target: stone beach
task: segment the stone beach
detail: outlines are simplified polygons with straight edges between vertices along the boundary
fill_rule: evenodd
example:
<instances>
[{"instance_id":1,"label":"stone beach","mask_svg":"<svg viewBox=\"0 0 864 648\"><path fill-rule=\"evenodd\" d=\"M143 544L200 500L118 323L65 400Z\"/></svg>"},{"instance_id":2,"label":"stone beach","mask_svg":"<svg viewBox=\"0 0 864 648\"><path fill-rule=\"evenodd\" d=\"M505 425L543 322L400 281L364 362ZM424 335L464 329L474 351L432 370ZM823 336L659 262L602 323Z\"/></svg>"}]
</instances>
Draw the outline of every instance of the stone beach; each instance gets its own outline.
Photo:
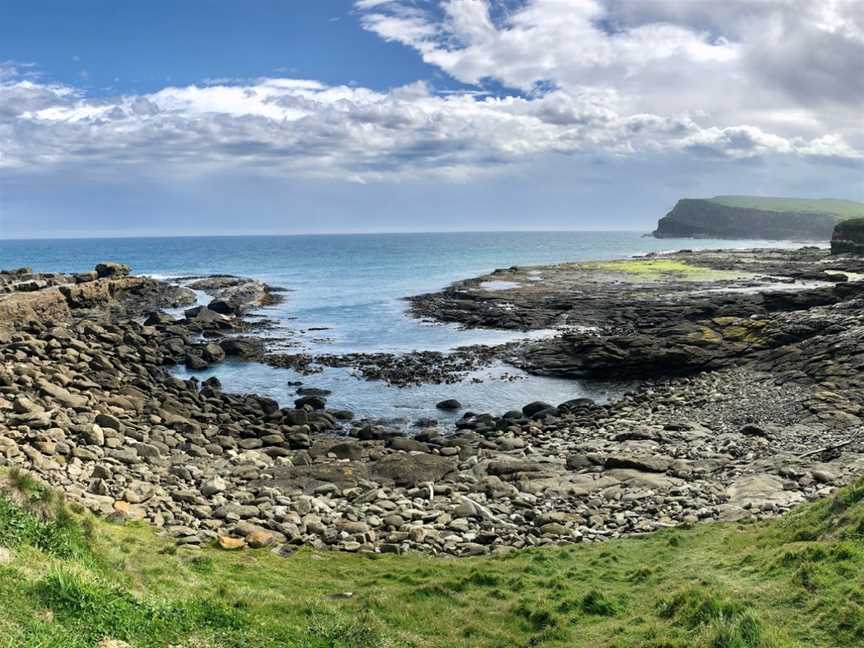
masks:
<instances>
[{"instance_id":1,"label":"stone beach","mask_svg":"<svg viewBox=\"0 0 864 648\"><path fill-rule=\"evenodd\" d=\"M805 500L820 497L864 471L864 309L864 259L813 248L806 249L686 252L640 259L500 270L411 300L414 315L458 324L523 330L559 328L555 337L491 347L468 347L448 353L376 354L308 357L271 352L250 315L282 294L259 281L237 277L188 277L170 282L132 275L125 265L106 262L88 274L34 273L25 268L0 273L0 464L24 467L96 513L118 521L145 519L184 546L217 543L225 549L269 547L287 556L300 544L356 552L416 552L467 556L553 543L592 542L685 523L776 515ZM279 403L268 397L225 393L217 380L181 380L171 375L172 365L203 369L229 358L287 366L352 366L365 378L398 385L440 381L500 359L533 373L585 379L641 380L641 386L615 402L526 403L520 411L463 414L453 428L417 420L411 437L383 421L355 420L351 411L328 409L326 392L302 386L294 403ZM460 410L458 387L452 397L441 409Z\"/></svg>"}]
</instances>

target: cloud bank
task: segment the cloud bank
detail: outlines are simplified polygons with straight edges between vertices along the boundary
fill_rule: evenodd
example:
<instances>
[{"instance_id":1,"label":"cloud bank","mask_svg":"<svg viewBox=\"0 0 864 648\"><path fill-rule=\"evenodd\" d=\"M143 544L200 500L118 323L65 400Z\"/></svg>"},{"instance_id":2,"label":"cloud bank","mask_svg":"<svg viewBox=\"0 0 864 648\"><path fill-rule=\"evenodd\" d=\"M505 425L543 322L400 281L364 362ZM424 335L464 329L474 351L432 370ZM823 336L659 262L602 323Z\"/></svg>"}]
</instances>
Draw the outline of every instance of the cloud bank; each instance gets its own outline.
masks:
<instances>
[{"instance_id":1,"label":"cloud bank","mask_svg":"<svg viewBox=\"0 0 864 648\"><path fill-rule=\"evenodd\" d=\"M736 159L772 154L854 160L862 156L860 112L864 99L864 32L860 2L836 1L814 3L789 0L737 0L724 4L655 0L649 3L584 0L533 0L523 3L492 3L481 0L448 0L438 3L360 0L355 9L363 28L416 50L425 62L473 88L457 93L438 94L424 81L384 91L352 86L329 86L313 80L274 78L165 88L153 94L93 99L74 87L40 81L33 71L7 64L0 69L0 171L43 171L54 165L70 164L195 175L237 164L265 174L330 177L359 182L423 175L462 178L547 154L642 155L673 152ZM482 92L494 84L494 94Z\"/></svg>"}]
</instances>

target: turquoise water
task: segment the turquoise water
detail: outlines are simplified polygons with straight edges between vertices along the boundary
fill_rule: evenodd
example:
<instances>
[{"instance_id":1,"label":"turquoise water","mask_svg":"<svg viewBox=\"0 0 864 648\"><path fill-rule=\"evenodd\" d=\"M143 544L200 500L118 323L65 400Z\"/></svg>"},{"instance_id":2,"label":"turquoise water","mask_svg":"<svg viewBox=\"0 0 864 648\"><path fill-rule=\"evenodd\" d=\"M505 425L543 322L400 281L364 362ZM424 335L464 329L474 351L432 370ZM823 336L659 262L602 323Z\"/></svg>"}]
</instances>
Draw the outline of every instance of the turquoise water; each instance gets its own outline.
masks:
<instances>
[{"instance_id":1,"label":"turquoise water","mask_svg":"<svg viewBox=\"0 0 864 648\"><path fill-rule=\"evenodd\" d=\"M250 276L287 289L285 303L264 309L263 315L280 323L274 333L287 348L316 353L440 350L473 343L499 343L513 338L513 333L500 331L460 331L455 326L433 325L407 317L404 296L440 289L451 282L508 266L605 259L669 250L770 246L784 245L779 242L653 239L636 232L468 232L454 233L107 239L0 241L0 268L30 266L39 271L84 271L101 261L114 260L129 264L135 273L166 277L219 273ZM456 397L474 411L503 412L538 398L554 402L585 395L601 399L616 396L621 388L525 376L518 371L495 367L460 384L400 389L354 378L347 369L331 369L313 376L299 376L287 369L275 369L256 364L231 363L199 375L218 375L228 390L267 393L285 403L295 396L288 380L299 380L308 385L332 389L331 406L352 409L361 416L390 417L444 416L433 408L438 399ZM499 379L505 370L517 380Z\"/></svg>"}]
</instances>

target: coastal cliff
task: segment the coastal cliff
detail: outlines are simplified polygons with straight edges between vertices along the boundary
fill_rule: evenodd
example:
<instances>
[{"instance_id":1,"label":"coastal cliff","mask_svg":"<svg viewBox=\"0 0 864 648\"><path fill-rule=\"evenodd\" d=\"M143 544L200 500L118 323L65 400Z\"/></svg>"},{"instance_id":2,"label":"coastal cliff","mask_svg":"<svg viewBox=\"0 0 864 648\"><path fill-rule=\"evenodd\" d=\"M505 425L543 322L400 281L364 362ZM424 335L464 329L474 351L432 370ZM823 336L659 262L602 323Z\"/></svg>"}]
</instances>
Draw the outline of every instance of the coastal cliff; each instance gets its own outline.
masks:
<instances>
[{"instance_id":1,"label":"coastal cliff","mask_svg":"<svg viewBox=\"0 0 864 648\"><path fill-rule=\"evenodd\" d=\"M813 200L735 196L719 196L709 199L680 199L673 209L659 221L653 236L657 238L699 238L827 241L831 239L834 226L844 218L864 216L864 204L838 200Z\"/></svg>"}]
</instances>

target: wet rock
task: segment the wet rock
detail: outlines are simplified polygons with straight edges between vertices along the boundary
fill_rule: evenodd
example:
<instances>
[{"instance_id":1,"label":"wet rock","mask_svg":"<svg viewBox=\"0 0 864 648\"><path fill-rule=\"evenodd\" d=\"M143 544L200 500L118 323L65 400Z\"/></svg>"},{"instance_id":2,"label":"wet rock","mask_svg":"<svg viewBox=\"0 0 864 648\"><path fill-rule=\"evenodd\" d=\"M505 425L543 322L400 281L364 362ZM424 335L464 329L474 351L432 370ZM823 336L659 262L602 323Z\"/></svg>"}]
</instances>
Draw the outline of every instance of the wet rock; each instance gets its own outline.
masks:
<instances>
[{"instance_id":1,"label":"wet rock","mask_svg":"<svg viewBox=\"0 0 864 648\"><path fill-rule=\"evenodd\" d=\"M557 409L553 405L540 401L536 401L522 407L522 414L527 417L531 417L541 412Z\"/></svg>"},{"instance_id":2,"label":"wet rock","mask_svg":"<svg viewBox=\"0 0 864 648\"><path fill-rule=\"evenodd\" d=\"M294 402L296 409L302 409L306 407L316 410L323 410L326 406L326 400L324 397L315 395L304 396L295 400Z\"/></svg>"},{"instance_id":3,"label":"wet rock","mask_svg":"<svg viewBox=\"0 0 864 648\"><path fill-rule=\"evenodd\" d=\"M238 357L246 359L255 359L260 358L263 354L263 344L260 340L249 338L232 337L220 341L219 345L228 357Z\"/></svg>"}]
</instances>

